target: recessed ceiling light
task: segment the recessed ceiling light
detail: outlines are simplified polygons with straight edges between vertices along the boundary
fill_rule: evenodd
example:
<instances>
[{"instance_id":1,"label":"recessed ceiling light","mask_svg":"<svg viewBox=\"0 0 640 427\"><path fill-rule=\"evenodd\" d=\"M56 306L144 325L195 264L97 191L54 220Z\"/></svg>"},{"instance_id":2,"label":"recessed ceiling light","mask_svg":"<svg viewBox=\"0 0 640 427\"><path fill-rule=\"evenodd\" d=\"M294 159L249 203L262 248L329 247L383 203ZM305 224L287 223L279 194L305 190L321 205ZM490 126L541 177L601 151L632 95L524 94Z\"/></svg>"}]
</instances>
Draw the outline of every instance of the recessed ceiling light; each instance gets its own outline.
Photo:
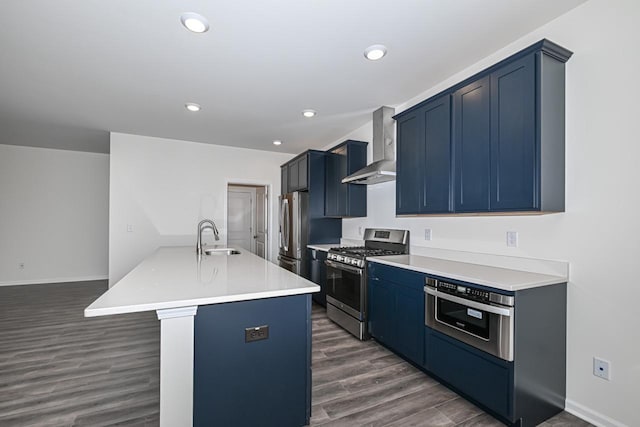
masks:
<instances>
[{"instance_id":1,"label":"recessed ceiling light","mask_svg":"<svg viewBox=\"0 0 640 427\"><path fill-rule=\"evenodd\" d=\"M282 144L282 141L278 140L274 140L273 143L274 145L278 146Z\"/></svg>"},{"instance_id":2,"label":"recessed ceiling light","mask_svg":"<svg viewBox=\"0 0 640 427\"><path fill-rule=\"evenodd\" d=\"M378 60L385 56L387 52L387 48L383 45L378 45L380 44L376 45L373 45L366 48L364 52L364 56L368 59L372 61Z\"/></svg>"},{"instance_id":3,"label":"recessed ceiling light","mask_svg":"<svg viewBox=\"0 0 640 427\"><path fill-rule=\"evenodd\" d=\"M190 12L186 12L181 15L181 21L184 26L189 30L195 33L203 33L209 30L209 24L206 18L196 13Z\"/></svg>"},{"instance_id":4,"label":"recessed ceiling light","mask_svg":"<svg viewBox=\"0 0 640 427\"><path fill-rule=\"evenodd\" d=\"M185 106L186 109L191 112L197 112L201 110L201 106L199 104L193 103L186 103Z\"/></svg>"},{"instance_id":5,"label":"recessed ceiling light","mask_svg":"<svg viewBox=\"0 0 640 427\"><path fill-rule=\"evenodd\" d=\"M309 109L305 109L307 110L303 110L302 113L304 117L309 118L316 116L317 112L315 110Z\"/></svg>"}]
</instances>

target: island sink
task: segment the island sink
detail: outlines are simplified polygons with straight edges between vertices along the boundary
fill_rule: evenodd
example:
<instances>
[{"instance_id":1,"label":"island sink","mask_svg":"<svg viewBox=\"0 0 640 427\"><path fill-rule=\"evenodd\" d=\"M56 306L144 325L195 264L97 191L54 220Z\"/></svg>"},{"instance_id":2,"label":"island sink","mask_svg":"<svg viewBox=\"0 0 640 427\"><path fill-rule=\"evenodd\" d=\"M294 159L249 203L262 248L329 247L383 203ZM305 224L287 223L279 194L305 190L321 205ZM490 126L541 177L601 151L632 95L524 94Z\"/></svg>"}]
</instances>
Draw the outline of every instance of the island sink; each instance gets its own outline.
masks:
<instances>
[{"instance_id":1,"label":"island sink","mask_svg":"<svg viewBox=\"0 0 640 427\"><path fill-rule=\"evenodd\" d=\"M237 255L241 254L241 252L233 248L211 248L207 249L204 249L203 251L205 255Z\"/></svg>"}]
</instances>

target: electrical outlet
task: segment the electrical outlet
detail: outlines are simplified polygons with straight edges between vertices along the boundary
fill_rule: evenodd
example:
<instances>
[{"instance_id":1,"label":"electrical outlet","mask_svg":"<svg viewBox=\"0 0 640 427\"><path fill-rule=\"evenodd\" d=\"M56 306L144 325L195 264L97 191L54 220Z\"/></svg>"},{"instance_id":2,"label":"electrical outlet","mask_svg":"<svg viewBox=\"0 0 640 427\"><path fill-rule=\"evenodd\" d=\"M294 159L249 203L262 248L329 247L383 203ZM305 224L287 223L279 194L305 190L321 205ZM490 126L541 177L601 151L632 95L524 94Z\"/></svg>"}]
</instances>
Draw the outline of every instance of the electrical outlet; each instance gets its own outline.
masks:
<instances>
[{"instance_id":1,"label":"electrical outlet","mask_svg":"<svg viewBox=\"0 0 640 427\"><path fill-rule=\"evenodd\" d=\"M507 247L517 247L518 245L518 233L515 231L507 231L506 236L506 241Z\"/></svg>"},{"instance_id":2,"label":"electrical outlet","mask_svg":"<svg viewBox=\"0 0 640 427\"><path fill-rule=\"evenodd\" d=\"M363 227L361 226L358 227L358 232L359 236L362 236L363 234Z\"/></svg>"},{"instance_id":3,"label":"electrical outlet","mask_svg":"<svg viewBox=\"0 0 640 427\"><path fill-rule=\"evenodd\" d=\"M432 230L429 228L425 228L424 233L424 239L427 241L431 241L432 239Z\"/></svg>"},{"instance_id":4,"label":"electrical outlet","mask_svg":"<svg viewBox=\"0 0 640 427\"><path fill-rule=\"evenodd\" d=\"M133 224L127 224L127 227L126 225L127 232L133 232Z\"/></svg>"},{"instance_id":5,"label":"electrical outlet","mask_svg":"<svg viewBox=\"0 0 640 427\"><path fill-rule=\"evenodd\" d=\"M601 378L606 380L610 380L610 362L596 357L593 357L593 375Z\"/></svg>"},{"instance_id":6,"label":"electrical outlet","mask_svg":"<svg viewBox=\"0 0 640 427\"><path fill-rule=\"evenodd\" d=\"M18 265L18 267L21 271L22 270L25 268L25 264L22 262L21 261Z\"/></svg>"}]
</instances>

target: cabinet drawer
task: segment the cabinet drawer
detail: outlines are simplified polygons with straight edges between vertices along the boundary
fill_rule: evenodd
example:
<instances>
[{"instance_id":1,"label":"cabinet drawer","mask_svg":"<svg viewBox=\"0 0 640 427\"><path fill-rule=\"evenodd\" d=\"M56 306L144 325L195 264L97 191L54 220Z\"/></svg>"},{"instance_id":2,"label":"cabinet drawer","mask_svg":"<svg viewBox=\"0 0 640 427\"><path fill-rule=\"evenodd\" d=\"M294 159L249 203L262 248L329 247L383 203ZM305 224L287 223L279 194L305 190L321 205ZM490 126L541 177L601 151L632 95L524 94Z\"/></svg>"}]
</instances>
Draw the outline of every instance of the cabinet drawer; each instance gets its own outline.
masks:
<instances>
[{"instance_id":1,"label":"cabinet drawer","mask_svg":"<svg viewBox=\"0 0 640 427\"><path fill-rule=\"evenodd\" d=\"M426 349L428 366L431 372L467 396L508 419L512 419L513 364L482 353L462 343L456 341L438 332L427 328L428 339Z\"/></svg>"},{"instance_id":2,"label":"cabinet drawer","mask_svg":"<svg viewBox=\"0 0 640 427\"><path fill-rule=\"evenodd\" d=\"M425 274L401 268L370 262L367 270L369 277L381 280L393 282L397 284L403 285L422 290L425 284Z\"/></svg>"}]
</instances>

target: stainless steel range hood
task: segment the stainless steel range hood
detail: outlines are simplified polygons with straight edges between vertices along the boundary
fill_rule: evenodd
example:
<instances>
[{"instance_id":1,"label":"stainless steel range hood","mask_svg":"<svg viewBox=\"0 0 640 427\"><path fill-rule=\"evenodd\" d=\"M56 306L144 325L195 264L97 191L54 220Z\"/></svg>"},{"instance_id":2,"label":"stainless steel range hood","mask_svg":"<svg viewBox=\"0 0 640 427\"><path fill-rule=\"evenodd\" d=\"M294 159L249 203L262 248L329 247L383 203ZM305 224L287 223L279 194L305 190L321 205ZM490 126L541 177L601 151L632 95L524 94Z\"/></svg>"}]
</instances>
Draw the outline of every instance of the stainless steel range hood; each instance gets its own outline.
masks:
<instances>
[{"instance_id":1,"label":"stainless steel range hood","mask_svg":"<svg viewBox=\"0 0 640 427\"><path fill-rule=\"evenodd\" d=\"M341 183L364 184L375 184L395 180L396 173L395 152L395 122L393 116L395 111L394 108L384 106L373 112L373 162L364 168L344 178Z\"/></svg>"}]
</instances>

